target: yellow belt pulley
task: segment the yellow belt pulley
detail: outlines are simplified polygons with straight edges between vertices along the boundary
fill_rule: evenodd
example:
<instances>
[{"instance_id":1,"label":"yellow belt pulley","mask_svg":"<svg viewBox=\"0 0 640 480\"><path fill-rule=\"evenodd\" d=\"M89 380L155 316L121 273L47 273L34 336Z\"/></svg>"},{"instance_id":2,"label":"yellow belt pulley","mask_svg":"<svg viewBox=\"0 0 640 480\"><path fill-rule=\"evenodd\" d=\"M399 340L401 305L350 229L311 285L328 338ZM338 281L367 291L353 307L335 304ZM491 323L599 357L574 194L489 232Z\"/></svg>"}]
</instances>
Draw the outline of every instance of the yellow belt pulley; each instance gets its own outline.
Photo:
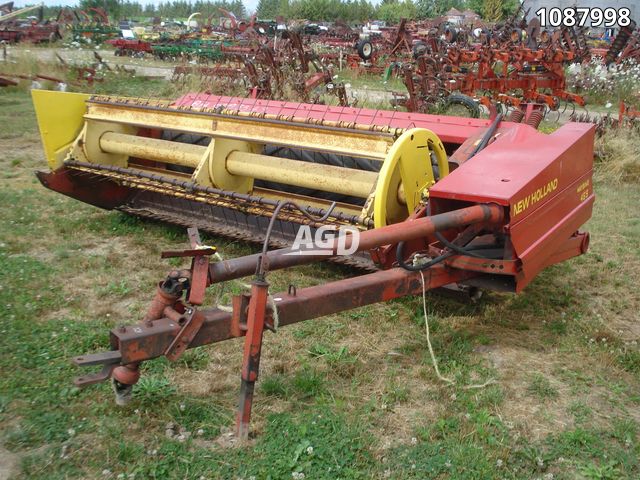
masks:
<instances>
[{"instance_id":1,"label":"yellow belt pulley","mask_svg":"<svg viewBox=\"0 0 640 480\"><path fill-rule=\"evenodd\" d=\"M428 129L414 128L403 133L391 147L380 170L375 188L373 207L374 221L375 228L405 220L415 209L422 200L428 196L428 190L436 182L431 160L433 154L436 158L439 170L439 177L442 178L449 173L448 161L445 149L437 135Z\"/></svg>"}]
</instances>

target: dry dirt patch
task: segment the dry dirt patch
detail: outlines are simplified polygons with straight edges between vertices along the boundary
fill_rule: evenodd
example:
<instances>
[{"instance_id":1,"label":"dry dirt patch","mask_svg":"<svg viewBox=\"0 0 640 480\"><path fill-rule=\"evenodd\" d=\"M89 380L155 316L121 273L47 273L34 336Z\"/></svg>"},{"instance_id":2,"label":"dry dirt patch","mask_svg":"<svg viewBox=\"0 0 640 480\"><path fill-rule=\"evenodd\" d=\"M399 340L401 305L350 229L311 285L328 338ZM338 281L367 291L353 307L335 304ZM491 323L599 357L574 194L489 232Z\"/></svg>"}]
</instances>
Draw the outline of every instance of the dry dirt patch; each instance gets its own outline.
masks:
<instances>
[{"instance_id":1,"label":"dry dirt patch","mask_svg":"<svg viewBox=\"0 0 640 480\"><path fill-rule=\"evenodd\" d=\"M19 456L13 453L12 453L0 446L0 480L8 480L17 472L17 468L19 463Z\"/></svg>"}]
</instances>

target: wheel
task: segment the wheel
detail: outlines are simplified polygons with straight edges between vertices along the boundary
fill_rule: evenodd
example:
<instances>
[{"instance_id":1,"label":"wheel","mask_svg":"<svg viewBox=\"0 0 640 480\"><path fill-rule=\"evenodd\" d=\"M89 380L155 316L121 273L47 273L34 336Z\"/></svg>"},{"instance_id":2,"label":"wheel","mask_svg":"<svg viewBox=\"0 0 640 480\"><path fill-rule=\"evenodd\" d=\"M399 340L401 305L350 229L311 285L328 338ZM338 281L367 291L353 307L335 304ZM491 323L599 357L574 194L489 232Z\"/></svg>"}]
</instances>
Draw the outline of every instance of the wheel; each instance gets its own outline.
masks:
<instances>
[{"instance_id":1,"label":"wheel","mask_svg":"<svg viewBox=\"0 0 640 480\"><path fill-rule=\"evenodd\" d=\"M551 39L551 35L549 31L547 30L543 30L540 34L540 42L544 44L545 44L549 43Z\"/></svg>"},{"instance_id":2,"label":"wheel","mask_svg":"<svg viewBox=\"0 0 640 480\"><path fill-rule=\"evenodd\" d=\"M480 108L477 102L476 102L471 98L465 95L459 94L452 94L446 98L443 109L445 114L460 116L466 116L472 118L479 118L480 114ZM463 108L462 115L458 113L461 106ZM466 111L467 115L463 115Z\"/></svg>"},{"instance_id":3,"label":"wheel","mask_svg":"<svg viewBox=\"0 0 640 480\"><path fill-rule=\"evenodd\" d=\"M539 37L541 30L540 21L537 17L533 17L535 18L532 18L527 27L527 36L536 40L537 42L538 35Z\"/></svg>"},{"instance_id":4,"label":"wheel","mask_svg":"<svg viewBox=\"0 0 640 480\"><path fill-rule=\"evenodd\" d=\"M491 43L492 36L492 32L486 29L482 29L479 36L480 43L483 45L490 45Z\"/></svg>"},{"instance_id":5,"label":"wheel","mask_svg":"<svg viewBox=\"0 0 640 480\"><path fill-rule=\"evenodd\" d=\"M513 29L510 34L510 38L513 43L517 43L521 41L522 37L522 30L518 29Z\"/></svg>"},{"instance_id":6,"label":"wheel","mask_svg":"<svg viewBox=\"0 0 640 480\"><path fill-rule=\"evenodd\" d=\"M457 30L453 28L446 28L444 33L445 39L448 43L453 43L456 41L458 34Z\"/></svg>"},{"instance_id":7,"label":"wheel","mask_svg":"<svg viewBox=\"0 0 640 480\"><path fill-rule=\"evenodd\" d=\"M371 42L367 40L360 40L357 45L357 51L360 58L364 60L368 60L372 57L373 51L373 46Z\"/></svg>"},{"instance_id":8,"label":"wheel","mask_svg":"<svg viewBox=\"0 0 640 480\"><path fill-rule=\"evenodd\" d=\"M416 43L413 47L413 57L416 59L423 55L427 52L428 47L425 43L420 41Z\"/></svg>"}]
</instances>

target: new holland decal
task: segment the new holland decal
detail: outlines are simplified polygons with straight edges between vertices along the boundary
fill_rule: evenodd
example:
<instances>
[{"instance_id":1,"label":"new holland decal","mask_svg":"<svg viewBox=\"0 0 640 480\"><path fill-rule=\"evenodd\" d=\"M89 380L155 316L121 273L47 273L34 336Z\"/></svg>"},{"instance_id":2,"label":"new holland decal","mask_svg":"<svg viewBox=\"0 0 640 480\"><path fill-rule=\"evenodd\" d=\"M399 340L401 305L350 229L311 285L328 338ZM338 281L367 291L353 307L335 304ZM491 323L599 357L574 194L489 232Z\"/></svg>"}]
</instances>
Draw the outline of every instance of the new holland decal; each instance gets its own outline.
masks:
<instances>
[{"instance_id":1,"label":"new holland decal","mask_svg":"<svg viewBox=\"0 0 640 480\"><path fill-rule=\"evenodd\" d=\"M558 178L556 177L543 186L537 189L512 205L512 217L518 215L540 202L551 193L557 189L558 185Z\"/></svg>"}]
</instances>

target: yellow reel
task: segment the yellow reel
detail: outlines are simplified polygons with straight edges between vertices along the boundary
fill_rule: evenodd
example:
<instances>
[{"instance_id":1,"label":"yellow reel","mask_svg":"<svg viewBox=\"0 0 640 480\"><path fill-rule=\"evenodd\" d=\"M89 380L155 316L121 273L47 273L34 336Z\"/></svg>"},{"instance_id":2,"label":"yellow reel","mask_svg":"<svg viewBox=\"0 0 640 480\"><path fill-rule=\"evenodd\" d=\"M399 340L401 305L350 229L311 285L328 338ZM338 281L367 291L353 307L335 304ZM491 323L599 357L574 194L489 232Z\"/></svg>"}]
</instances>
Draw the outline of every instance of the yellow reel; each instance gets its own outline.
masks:
<instances>
[{"instance_id":1,"label":"yellow reel","mask_svg":"<svg viewBox=\"0 0 640 480\"><path fill-rule=\"evenodd\" d=\"M427 129L415 128L404 132L393 145L389 151L380 170L375 189L374 200L374 227L378 228L405 220L415 209L422 200L428 196L428 190L436 182L431 161L431 153L435 154L439 170L439 177L443 179L449 172L448 162L446 152L442 143L435 133Z\"/></svg>"}]
</instances>

